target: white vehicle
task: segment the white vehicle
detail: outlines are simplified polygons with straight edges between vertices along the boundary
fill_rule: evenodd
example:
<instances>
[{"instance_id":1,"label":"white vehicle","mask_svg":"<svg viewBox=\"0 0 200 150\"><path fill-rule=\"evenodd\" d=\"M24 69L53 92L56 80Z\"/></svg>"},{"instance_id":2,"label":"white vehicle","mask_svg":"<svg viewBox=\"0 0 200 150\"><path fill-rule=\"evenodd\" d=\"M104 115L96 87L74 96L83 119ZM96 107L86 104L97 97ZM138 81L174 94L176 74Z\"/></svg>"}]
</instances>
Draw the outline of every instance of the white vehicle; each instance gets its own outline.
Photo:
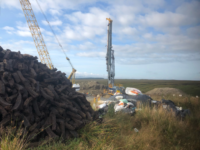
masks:
<instances>
[{"instance_id":1,"label":"white vehicle","mask_svg":"<svg viewBox=\"0 0 200 150\"><path fill-rule=\"evenodd\" d=\"M73 88L77 90L75 91L79 91L80 89L80 85L78 84L73 84L72 87Z\"/></svg>"}]
</instances>

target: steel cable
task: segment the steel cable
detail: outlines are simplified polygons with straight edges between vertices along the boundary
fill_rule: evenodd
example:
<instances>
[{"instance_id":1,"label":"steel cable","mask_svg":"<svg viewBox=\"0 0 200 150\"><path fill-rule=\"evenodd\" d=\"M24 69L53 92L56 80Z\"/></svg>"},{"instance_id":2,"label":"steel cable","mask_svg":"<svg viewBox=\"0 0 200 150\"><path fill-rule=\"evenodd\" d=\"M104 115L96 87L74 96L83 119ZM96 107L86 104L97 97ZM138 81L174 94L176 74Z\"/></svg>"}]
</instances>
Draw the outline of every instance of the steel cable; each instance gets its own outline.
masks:
<instances>
[{"instance_id":1,"label":"steel cable","mask_svg":"<svg viewBox=\"0 0 200 150\"><path fill-rule=\"evenodd\" d=\"M41 11L43 15L51 30L58 44L62 50L66 58L68 58L67 61L68 59L69 63L73 69L73 66L70 61L65 52L65 51L57 37L54 31L47 18L39 3L38 0L36 0L38 7L39 5L40 11Z\"/></svg>"}]
</instances>

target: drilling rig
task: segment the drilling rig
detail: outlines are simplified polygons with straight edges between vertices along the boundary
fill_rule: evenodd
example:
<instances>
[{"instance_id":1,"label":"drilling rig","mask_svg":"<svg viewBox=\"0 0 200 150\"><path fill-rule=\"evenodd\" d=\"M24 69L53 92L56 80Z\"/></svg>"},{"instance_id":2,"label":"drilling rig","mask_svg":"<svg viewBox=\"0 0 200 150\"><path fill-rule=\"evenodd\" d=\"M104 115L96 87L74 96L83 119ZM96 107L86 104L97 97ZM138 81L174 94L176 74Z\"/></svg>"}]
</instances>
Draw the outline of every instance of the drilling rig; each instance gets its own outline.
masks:
<instances>
[{"instance_id":1,"label":"drilling rig","mask_svg":"<svg viewBox=\"0 0 200 150\"><path fill-rule=\"evenodd\" d=\"M114 83L115 71L115 63L114 50L112 48L112 22L114 21L109 18L107 18L105 19L109 21L107 31L107 48L106 61L108 76L108 89L104 89L104 93L106 93L110 95L114 95L114 93L124 93L124 88L122 84L116 84Z\"/></svg>"},{"instance_id":2,"label":"drilling rig","mask_svg":"<svg viewBox=\"0 0 200 150\"><path fill-rule=\"evenodd\" d=\"M107 34L107 48L106 61L108 76L108 86L109 88L113 88L114 86L115 69L115 65L114 50L112 50L112 20L109 18L107 18L105 19L109 21L108 25Z\"/></svg>"}]
</instances>

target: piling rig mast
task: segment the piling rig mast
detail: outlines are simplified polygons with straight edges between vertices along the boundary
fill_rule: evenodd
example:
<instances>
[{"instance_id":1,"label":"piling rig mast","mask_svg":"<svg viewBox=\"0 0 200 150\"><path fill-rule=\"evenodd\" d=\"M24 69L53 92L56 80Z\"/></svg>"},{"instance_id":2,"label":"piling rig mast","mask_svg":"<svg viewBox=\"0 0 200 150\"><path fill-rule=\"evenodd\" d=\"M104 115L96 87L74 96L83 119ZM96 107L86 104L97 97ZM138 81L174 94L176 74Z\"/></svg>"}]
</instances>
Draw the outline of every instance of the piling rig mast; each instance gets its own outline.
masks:
<instances>
[{"instance_id":1,"label":"piling rig mast","mask_svg":"<svg viewBox=\"0 0 200 150\"><path fill-rule=\"evenodd\" d=\"M108 87L112 88L113 86L114 88L114 84L115 70L115 65L114 50L112 50L112 23L113 21L109 18L107 18L105 19L109 21L108 26L107 33L108 31L107 36L108 36L107 39L107 48L106 61L108 76Z\"/></svg>"}]
</instances>

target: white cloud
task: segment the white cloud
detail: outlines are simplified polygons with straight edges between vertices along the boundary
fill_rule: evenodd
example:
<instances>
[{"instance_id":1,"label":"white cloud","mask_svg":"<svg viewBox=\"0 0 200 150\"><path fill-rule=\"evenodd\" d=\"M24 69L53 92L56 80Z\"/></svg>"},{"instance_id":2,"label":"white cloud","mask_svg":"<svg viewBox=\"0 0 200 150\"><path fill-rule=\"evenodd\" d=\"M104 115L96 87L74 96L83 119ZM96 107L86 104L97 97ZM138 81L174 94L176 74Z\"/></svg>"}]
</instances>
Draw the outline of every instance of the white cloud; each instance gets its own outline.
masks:
<instances>
[{"instance_id":1,"label":"white cloud","mask_svg":"<svg viewBox=\"0 0 200 150\"><path fill-rule=\"evenodd\" d=\"M38 56L38 54L35 46L33 41L27 41L23 40L15 41L11 40L13 41L2 42L2 44L0 41L0 45L5 49L9 49L13 51L19 51L23 54L29 54L35 56L35 55Z\"/></svg>"},{"instance_id":2,"label":"white cloud","mask_svg":"<svg viewBox=\"0 0 200 150\"><path fill-rule=\"evenodd\" d=\"M200 1L198 1L192 0L194 1L186 2L182 3L176 10L177 13L182 14L188 16L195 22L199 22L200 20L199 18L200 14L200 8L199 10L200 5Z\"/></svg>"},{"instance_id":3,"label":"white cloud","mask_svg":"<svg viewBox=\"0 0 200 150\"><path fill-rule=\"evenodd\" d=\"M85 42L85 43L79 45L78 48L78 49L83 50L94 50L94 52L96 47L93 43L89 42Z\"/></svg>"},{"instance_id":4,"label":"white cloud","mask_svg":"<svg viewBox=\"0 0 200 150\"><path fill-rule=\"evenodd\" d=\"M40 28L40 29L43 34L44 35L53 36L53 33L44 29L45 28Z\"/></svg>"},{"instance_id":5,"label":"white cloud","mask_svg":"<svg viewBox=\"0 0 200 150\"><path fill-rule=\"evenodd\" d=\"M75 55L82 57L105 57L106 56L106 52L80 52L82 53L78 53Z\"/></svg>"},{"instance_id":6,"label":"white cloud","mask_svg":"<svg viewBox=\"0 0 200 150\"><path fill-rule=\"evenodd\" d=\"M6 26L2 28L8 32L6 33L12 34L16 34L23 37L32 37L30 30L27 24L28 23L18 22L17 21L17 25L16 28L18 29L14 29L13 27L7 26ZM43 34L43 36L47 35L49 36L53 36L52 32L50 32L42 28L40 28L40 29Z\"/></svg>"},{"instance_id":7,"label":"white cloud","mask_svg":"<svg viewBox=\"0 0 200 150\"><path fill-rule=\"evenodd\" d=\"M179 34L182 32L180 28L184 26L194 25L200 23L200 17L199 19L200 12L200 8L199 10L200 4L200 2L194 1L191 2L183 3L173 12L174 11L168 11L160 12L153 10L152 10L148 13L144 13L143 15L139 15L136 19L135 17L135 24L141 25L147 28L148 27L153 27L155 30L160 31L160 30L166 32L164 33Z\"/></svg>"},{"instance_id":8,"label":"white cloud","mask_svg":"<svg viewBox=\"0 0 200 150\"><path fill-rule=\"evenodd\" d=\"M7 31L11 31L16 30L14 28L9 26L6 26L2 28Z\"/></svg>"},{"instance_id":9,"label":"white cloud","mask_svg":"<svg viewBox=\"0 0 200 150\"><path fill-rule=\"evenodd\" d=\"M192 22L188 22L188 19L190 18L185 18L187 17L181 14L177 14L172 12L158 13L160 12L153 12L144 16L140 16L139 19L139 21L142 25L149 26L157 28L167 27L171 27L190 24Z\"/></svg>"},{"instance_id":10,"label":"white cloud","mask_svg":"<svg viewBox=\"0 0 200 150\"><path fill-rule=\"evenodd\" d=\"M73 45L69 45L69 44L62 46L65 48L66 48L67 51L70 51L70 53L74 52L78 52L83 51L81 52L85 51L84 52L92 51L96 51L98 47L92 43L90 42L84 42L84 43ZM49 46L50 44L52 48L52 43L48 43Z\"/></svg>"},{"instance_id":11,"label":"white cloud","mask_svg":"<svg viewBox=\"0 0 200 150\"><path fill-rule=\"evenodd\" d=\"M62 15L62 11L60 10L54 9L50 9L49 11L51 15L55 16L58 15L58 16Z\"/></svg>"},{"instance_id":12,"label":"white cloud","mask_svg":"<svg viewBox=\"0 0 200 150\"><path fill-rule=\"evenodd\" d=\"M6 26L2 28L9 34L13 34L15 29L14 28L9 26Z\"/></svg>"},{"instance_id":13,"label":"white cloud","mask_svg":"<svg viewBox=\"0 0 200 150\"><path fill-rule=\"evenodd\" d=\"M183 35L170 35L172 34L161 35L163 34L151 36L153 35L151 33L147 33L142 36L146 38L147 39L133 44L121 45L113 45L113 50L114 48L115 52L116 63L118 63L126 65L131 65L135 64L136 65L142 64L161 63L180 62L195 61L199 61L200 59L200 48L199 50L200 45L199 38L193 39ZM190 30L197 30L196 28ZM153 41L153 43L150 42Z\"/></svg>"},{"instance_id":14,"label":"white cloud","mask_svg":"<svg viewBox=\"0 0 200 150\"><path fill-rule=\"evenodd\" d=\"M27 37L31 37L31 35L30 31L24 31L18 30L16 33L20 36Z\"/></svg>"},{"instance_id":15,"label":"white cloud","mask_svg":"<svg viewBox=\"0 0 200 150\"><path fill-rule=\"evenodd\" d=\"M29 36L30 38L31 34L28 28L26 26L25 28L22 26L17 26L18 31L17 29L16 31L13 27L5 26L7 27L2 28L7 31L8 34L15 34L13 33L20 35L21 36L25 36L23 37Z\"/></svg>"},{"instance_id":16,"label":"white cloud","mask_svg":"<svg viewBox=\"0 0 200 150\"><path fill-rule=\"evenodd\" d=\"M169 35L160 35L156 36L156 39L160 45L164 45L168 47L170 51L174 52L178 50L179 51L181 52L179 53L188 52L192 52L190 53L198 51L200 52L199 50L200 44L199 39L192 39L186 36L180 35L173 35L167 34Z\"/></svg>"},{"instance_id":17,"label":"white cloud","mask_svg":"<svg viewBox=\"0 0 200 150\"><path fill-rule=\"evenodd\" d=\"M137 7L134 7L134 5L130 6L132 5L127 6L129 5L125 5L121 4L123 5L114 5L112 9L111 8L111 13L112 13L114 17L110 19L113 19L113 24L115 24L115 22L120 25L126 26L132 24L134 22L135 18L135 13L139 11L141 7L139 5L138 9Z\"/></svg>"},{"instance_id":18,"label":"white cloud","mask_svg":"<svg viewBox=\"0 0 200 150\"><path fill-rule=\"evenodd\" d=\"M67 19L68 19L74 23L77 24L77 23L81 23L82 25L98 27L104 27L107 21L106 22L106 18L109 18L110 16L110 14L105 11L95 7L91 7L93 8L90 8L88 13L83 13L79 11L77 12L75 12L69 15L65 15Z\"/></svg>"},{"instance_id":19,"label":"white cloud","mask_svg":"<svg viewBox=\"0 0 200 150\"><path fill-rule=\"evenodd\" d=\"M54 21L49 21L50 25L53 26L58 26L62 25L62 21L61 20L58 20ZM45 21L47 20L43 20L42 22L44 25L48 25L49 24Z\"/></svg>"},{"instance_id":20,"label":"white cloud","mask_svg":"<svg viewBox=\"0 0 200 150\"><path fill-rule=\"evenodd\" d=\"M165 1L163 0L148 0L150 1L144 0L127 0L123 1L119 0L114 0L116 1L109 1L107 2L111 4L111 7L107 10L112 14L113 18L111 18L115 21L114 27L121 26L125 27L130 25L137 24L138 21L137 16L141 14L148 14L152 12L154 10L158 8L161 9L165 5Z\"/></svg>"},{"instance_id":21,"label":"white cloud","mask_svg":"<svg viewBox=\"0 0 200 150\"><path fill-rule=\"evenodd\" d=\"M91 8L90 8L88 13L83 13L79 11L73 13L68 15L65 15L66 19L70 21L72 23L70 24L69 24L65 27L63 37L64 38L72 40L78 40L93 39L97 36L105 35L106 33L106 27L107 23L106 18L110 17L111 15L105 11L99 8L93 7Z\"/></svg>"},{"instance_id":22,"label":"white cloud","mask_svg":"<svg viewBox=\"0 0 200 150\"><path fill-rule=\"evenodd\" d=\"M137 29L135 28L130 27L127 27L123 28L122 29L120 32L123 34L132 35L137 34Z\"/></svg>"},{"instance_id":23,"label":"white cloud","mask_svg":"<svg viewBox=\"0 0 200 150\"><path fill-rule=\"evenodd\" d=\"M65 28L63 32L63 38L65 38L69 40L80 40L91 39L95 37L97 35L103 35L106 31L104 29L96 27L93 27L81 25L77 25L75 26L71 25L70 27L70 25L66 27Z\"/></svg>"},{"instance_id":24,"label":"white cloud","mask_svg":"<svg viewBox=\"0 0 200 150\"><path fill-rule=\"evenodd\" d=\"M26 23L18 22L17 21L18 26L17 24L17 31L15 31L16 34L20 36L27 37L31 37L31 33L29 28L27 24Z\"/></svg>"},{"instance_id":25,"label":"white cloud","mask_svg":"<svg viewBox=\"0 0 200 150\"><path fill-rule=\"evenodd\" d=\"M45 0L38 0L39 3L44 12L45 12L52 9L56 10L65 9L70 9L72 10L77 9L83 6L83 4L91 4L96 2L98 0L78 0L74 1L68 0L62 1L64 0L55 0L57 1L52 0L48 0L48 2ZM20 2L16 0L10 0L8 1L3 1L3 2L2 6L6 8L6 7L10 8L14 8L21 9ZM29 0L31 4L34 11L35 12L40 12L39 8L36 2L37 1L31 0ZM50 12L52 12L51 10Z\"/></svg>"},{"instance_id":26,"label":"white cloud","mask_svg":"<svg viewBox=\"0 0 200 150\"><path fill-rule=\"evenodd\" d=\"M76 77L101 77L102 78L106 76L103 75L93 73L83 72L81 72L77 71L76 73Z\"/></svg>"},{"instance_id":27,"label":"white cloud","mask_svg":"<svg viewBox=\"0 0 200 150\"><path fill-rule=\"evenodd\" d=\"M107 30L108 21L105 19L110 17L113 21L113 48L115 51L116 63L129 64L141 64L158 63L179 62L199 60L200 56L199 48L200 44L199 40L200 36L200 27L196 25L200 23L199 18L200 14L199 3L198 1L184 2L177 2L169 3L163 0L151 0L147 1L143 0L130 0L120 1L122 0L108 1L102 0L106 5L102 7L99 5L92 5L98 0L84 0L70 1L56 0L58 1L49 0L48 3L44 0L39 0L40 4L47 15L51 14L49 18L51 20L51 24L56 30L59 39L66 49L70 51L70 54L81 57L84 59L89 59L89 57L99 57L105 60L106 50ZM6 31L10 34L14 33L23 36L31 36L29 29L27 25L21 24L15 28L8 26ZM52 33L44 29L47 28L41 28L45 40L51 51L59 49L52 34ZM34 11L38 12L38 8L35 1L31 1ZM182 3L178 6L173 3ZM57 27L62 28L60 31ZM43 24L48 25L44 21Z\"/></svg>"},{"instance_id":28,"label":"white cloud","mask_svg":"<svg viewBox=\"0 0 200 150\"><path fill-rule=\"evenodd\" d=\"M188 37L189 36L192 38L196 38L194 39L198 38L199 40L200 36L200 26L197 26L189 28L187 30Z\"/></svg>"},{"instance_id":29,"label":"white cloud","mask_svg":"<svg viewBox=\"0 0 200 150\"><path fill-rule=\"evenodd\" d=\"M19 17L23 17L24 19L25 16L23 12L21 12L16 15Z\"/></svg>"},{"instance_id":30,"label":"white cloud","mask_svg":"<svg viewBox=\"0 0 200 150\"><path fill-rule=\"evenodd\" d=\"M153 37L152 34L153 33L146 33L142 36L147 39L151 39Z\"/></svg>"},{"instance_id":31,"label":"white cloud","mask_svg":"<svg viewBox=\"0 0 200 150\"><path fill-rule=\"evenodd\" d=\"M21 9L21 6L19 1L15 0L8 0L6 1L2 1L2 8L9 8L10 9L14 7L14 8Z\"/></svg>"}]
</instances>

